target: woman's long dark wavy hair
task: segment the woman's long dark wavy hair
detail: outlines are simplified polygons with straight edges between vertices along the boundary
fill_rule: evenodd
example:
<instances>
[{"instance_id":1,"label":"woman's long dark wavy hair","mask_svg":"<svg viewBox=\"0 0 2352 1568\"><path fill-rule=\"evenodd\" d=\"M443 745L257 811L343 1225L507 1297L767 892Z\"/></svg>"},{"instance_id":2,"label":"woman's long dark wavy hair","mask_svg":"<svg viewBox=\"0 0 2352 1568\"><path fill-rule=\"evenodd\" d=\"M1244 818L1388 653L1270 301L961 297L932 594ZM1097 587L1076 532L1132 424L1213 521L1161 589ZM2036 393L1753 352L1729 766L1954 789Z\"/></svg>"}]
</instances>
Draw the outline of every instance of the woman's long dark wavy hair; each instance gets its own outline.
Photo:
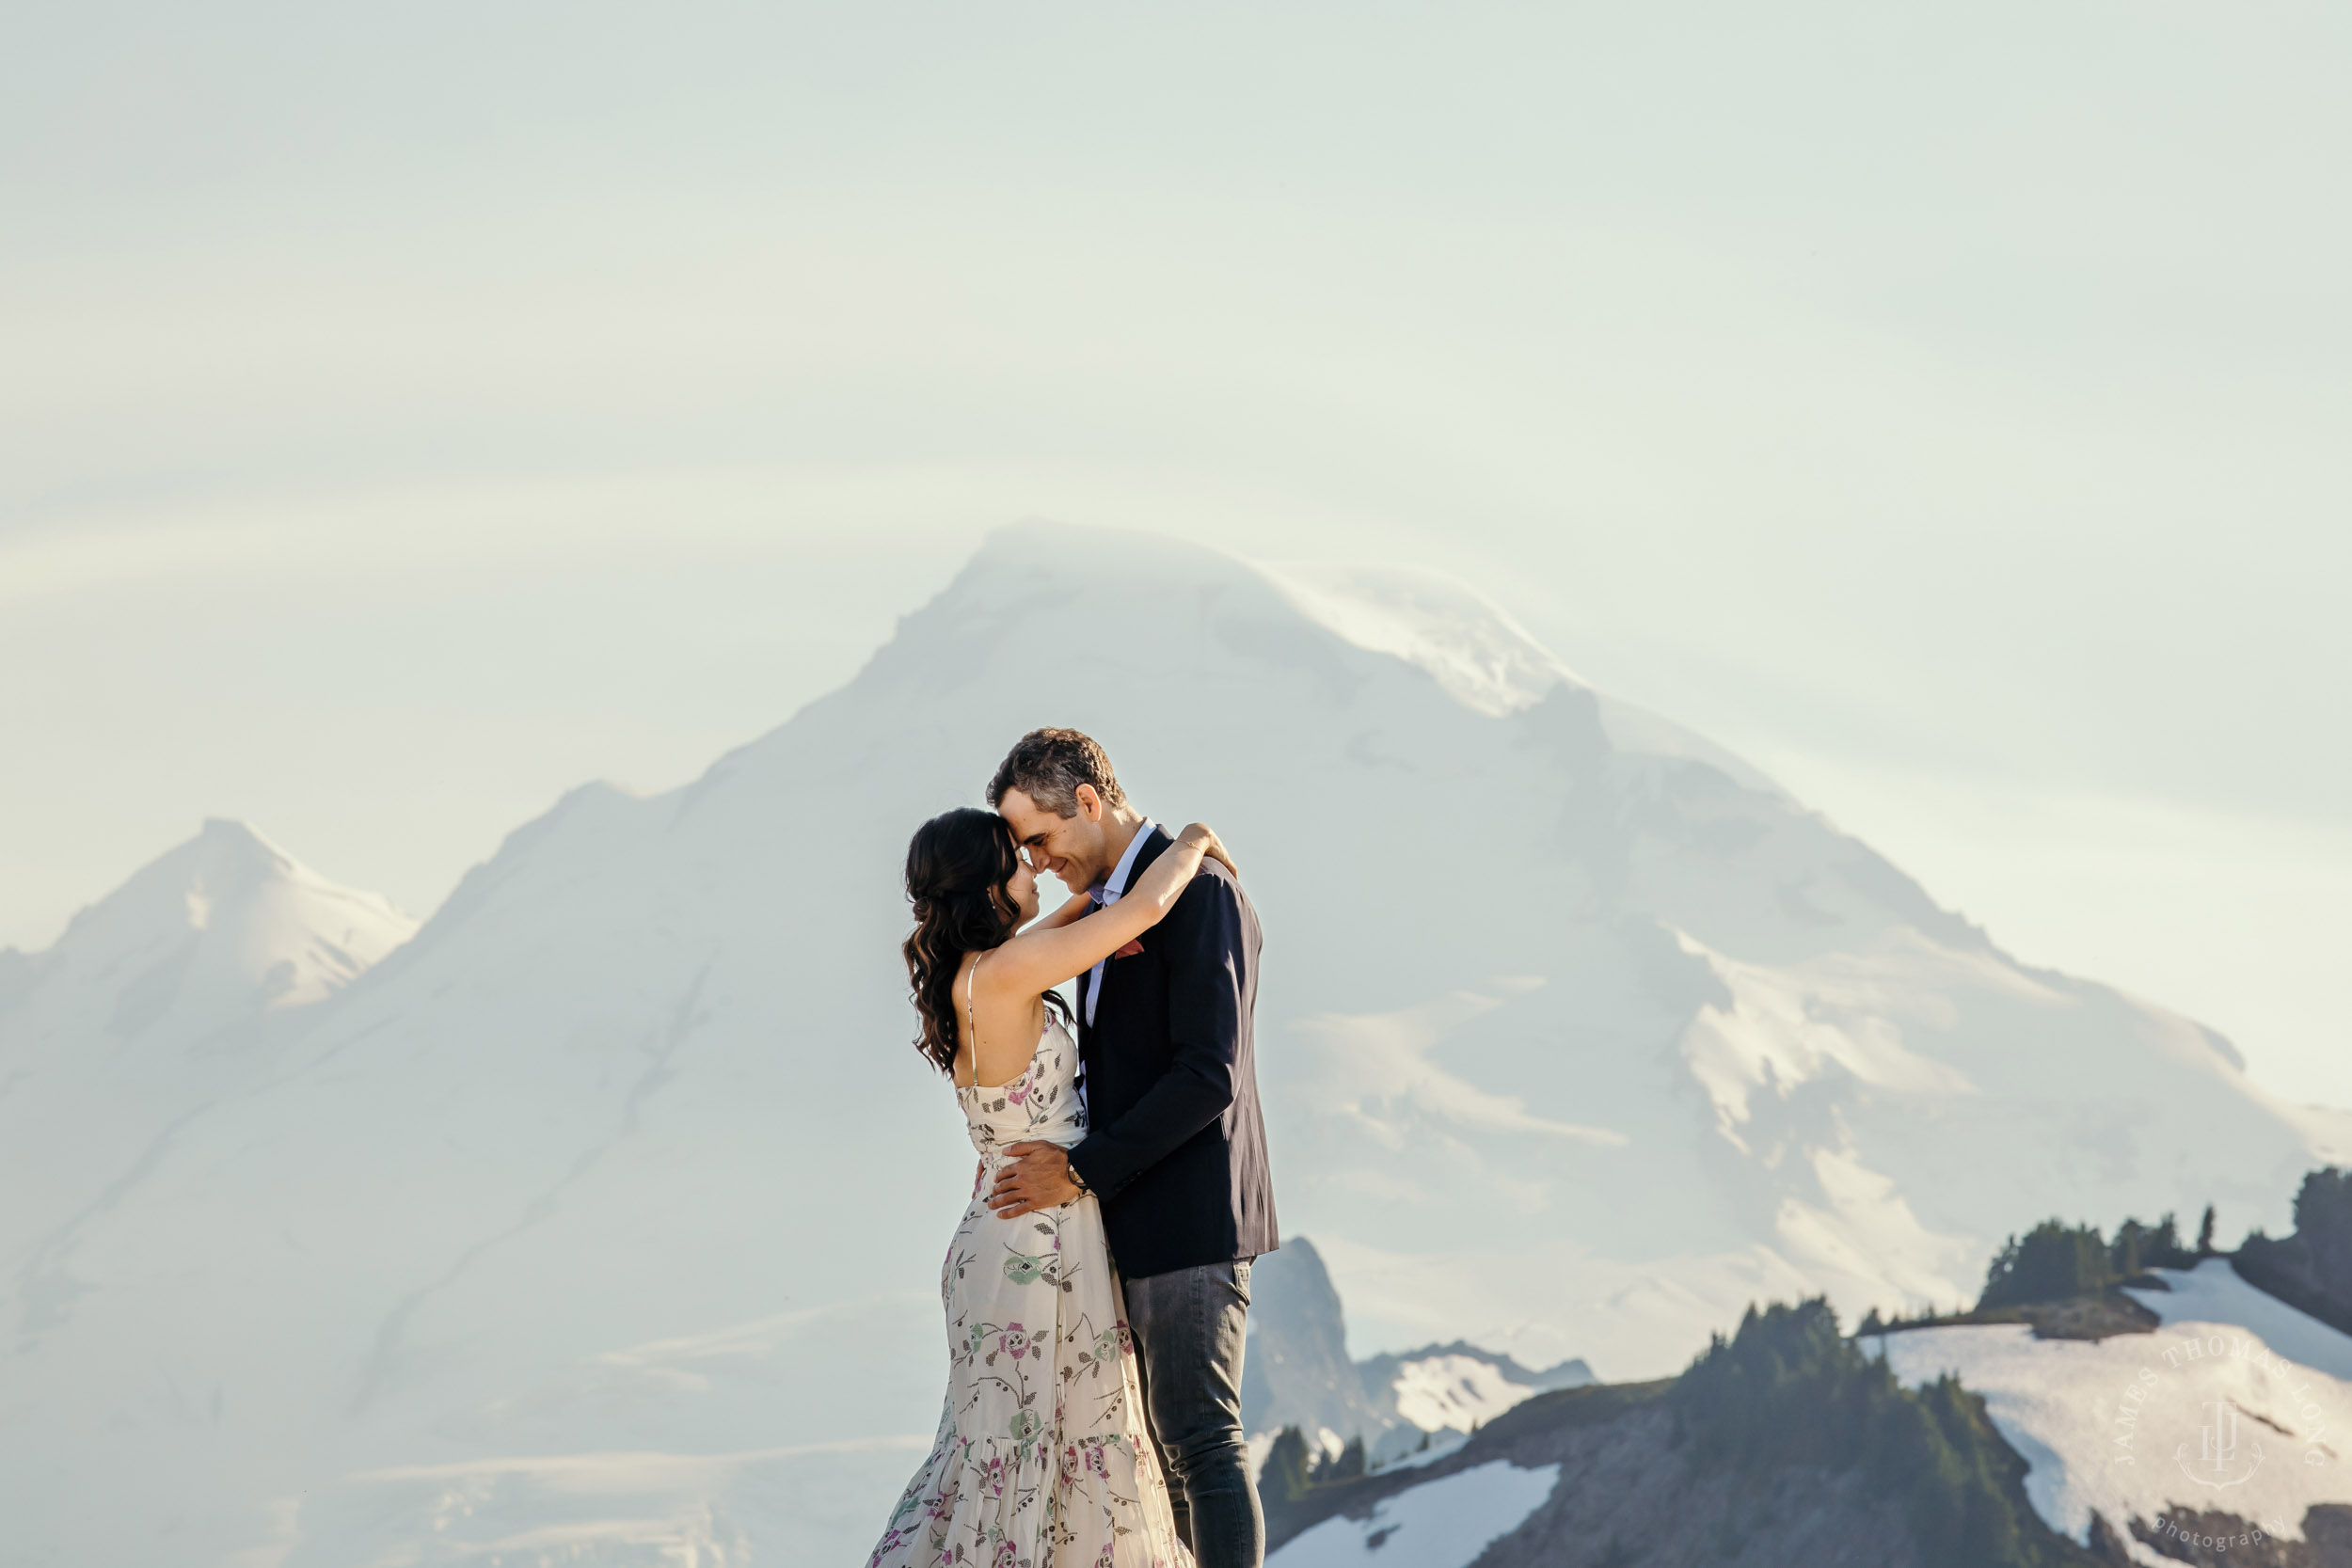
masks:
<instances>
[{"instance_id":1,"label":"woman's long dark wavy hair","mask_svg":"<svg viewBox=\"0 0 2352 1568\"><path fill-rule=\"evenodd\" d=\"M964 953L992 950L1012 937L1020 922L1019 911L1007 887L1018 869L1017 847L1009 827L993 812L959 807L927 821L913 836L906 858L905 883L916 925L902 945L922 1032L914 1043L937 1068L952 1076L960 1040L955 983ZM1048 991L1046 1003L1067 1015L1067 1006L1057 993Z\"/></svg>"}]
</instances>

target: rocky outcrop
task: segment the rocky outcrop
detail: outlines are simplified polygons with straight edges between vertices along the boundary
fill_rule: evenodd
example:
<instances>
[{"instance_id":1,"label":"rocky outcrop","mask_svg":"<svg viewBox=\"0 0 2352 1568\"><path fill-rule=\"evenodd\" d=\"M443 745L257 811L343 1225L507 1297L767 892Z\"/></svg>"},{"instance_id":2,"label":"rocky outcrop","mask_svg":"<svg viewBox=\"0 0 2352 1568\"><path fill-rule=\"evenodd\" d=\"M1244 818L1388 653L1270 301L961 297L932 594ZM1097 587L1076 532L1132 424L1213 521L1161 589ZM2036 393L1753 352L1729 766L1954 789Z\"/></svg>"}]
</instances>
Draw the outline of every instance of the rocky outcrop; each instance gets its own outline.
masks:
<instances>
[{"instance_id":1,"label":"rocky outcrop","mask_svg":"<svg viewBox=\"0 0 2352 1568\"><path fill-rule=\"evenodd\" d=\"M1367 1399L1364 1385L1346 1350L1343 1308L1320 1255L1306 1237L1291 1237L1277 1251L1258 1259L1252 1268L1252 1300L1242 1392L1245 1428L1253 1433L1296 1425L1311 1441L1327 1431L1341 1438L1378 1435L1391 1422Z\"/></svg>"}]
</instances>

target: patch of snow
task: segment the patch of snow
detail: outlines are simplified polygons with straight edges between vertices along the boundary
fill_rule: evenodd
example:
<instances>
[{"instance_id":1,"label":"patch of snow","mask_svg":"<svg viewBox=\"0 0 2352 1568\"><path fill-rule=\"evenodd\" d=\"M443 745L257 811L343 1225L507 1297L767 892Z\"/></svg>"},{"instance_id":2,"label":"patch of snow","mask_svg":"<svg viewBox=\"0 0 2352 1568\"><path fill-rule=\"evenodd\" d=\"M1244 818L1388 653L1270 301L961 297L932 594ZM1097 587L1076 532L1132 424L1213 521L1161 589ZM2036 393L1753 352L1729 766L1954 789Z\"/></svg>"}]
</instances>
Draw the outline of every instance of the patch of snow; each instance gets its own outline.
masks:
<instances>
[{"instance_id":1,"label":"patch of snow","mask_svg":"<svg viewBox=\"0 0 2352 1568\"><path fill-rule=\"evenodd\" d=\"M2190 1273L2165 1273L2178 1291L2133 1292L2153 1307L2175 1307L2153 1335L2119 1335L2098 1342L2035 1339L2025 1325L1997 1325L1906 1330L1883 1336L1887 1364L1912 1386L1951 1371L1983 1399L1994 1423L2030 1465L2024 1486L2035 1509L2050 1526L2084 1543L2094 1509L2121 1532L2134 1517L2155 1523L2185 1508L2233 1513L2284 1539L2299 1540L2304 1512L2316 1503L2352 1503L2352 1479L2334 1453L2344 1423L2352 1419L2352 1380L2344 1377L2346 1338L2244 1285L2216 1259ZM2154 1568L2168 1560L2134 1540L2133 1558Z\"/></svg>"},{"instance_id":2,"label":"patch of snow","mask_svg":"<svg viewBox=\"0 0 2352 1568\"><path fill-rule=\"evenodd\" d=\"M2243 1280L2226 1259L2206 1259L2190 1271L2153 1270L2169 1288L2162 1291L2129 1290L2125 1292L2150 1308L2169 1326L2176 1323L2226 1323L2249 1328L2277 1354L2342 1380L2352 1381L2352 1336L2308 1315Z\"/></svg>"},{"instance_id":3,"label":"patch of snow","mask_svg":"<svg viewBox=\"0 0 2352 1568\"><path fill-rule=\"evenodd\" d=\"M1525 1470L1500 1459L1416 1485L1378 1500L1368 1519L1335 1516L1310 1528L1268 1558L1268 1568L1467 1568L1490 1544L1515 1529L1551 1496L1560 1477L1557 1463Z\"/></svg>"},{"instance_id":4,"label":"patch of snow","mask_svg":"<svg viewBox=\"0 0 2352 1568\"><path fill-rule=\"evenodd\" d=\"M1425 1467L1459 1449L1470 1440L1469 1433L1449 1429L1440 1429L1422 1434L1427 1446L1409 1449L1381 1459L1370 1467L1380 1472Z\"/></svg>"},{"instance_id":5,"label":"patch of snow","mask_svg":"<svg viewBox=\"0 0 2352 1568\"><path fill-rule=\"evenodd\" d=\"M1446 1428L1468 1433L1531 1396L1536 1390L1509 1381L1495 1366L1467 1355L1444 1354L1404 1363L1398 1369L1394 1384L1397 1414L1405 1420L1427 1432Z\"/></svg>"}]
</instances>

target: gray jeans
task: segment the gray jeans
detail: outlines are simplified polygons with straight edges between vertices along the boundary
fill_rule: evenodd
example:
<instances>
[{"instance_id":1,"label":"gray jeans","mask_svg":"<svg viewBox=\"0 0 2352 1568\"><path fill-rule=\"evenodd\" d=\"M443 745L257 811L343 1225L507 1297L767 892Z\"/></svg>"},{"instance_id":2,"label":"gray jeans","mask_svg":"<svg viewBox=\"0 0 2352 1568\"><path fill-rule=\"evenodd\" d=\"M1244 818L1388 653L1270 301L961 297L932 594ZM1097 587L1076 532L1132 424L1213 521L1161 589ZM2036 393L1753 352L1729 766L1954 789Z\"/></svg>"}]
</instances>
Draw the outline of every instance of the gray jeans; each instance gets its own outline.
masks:
<instances>
[{"instance_id":1,"label":"gray jeans","mask_svg":"<svg viewBox=\"0 0 2352 1568\"><path fill-rule=\"evenodd\" d=\"M1259 1498L1251 1480L1240 1415L1240 1395L1249 1290L1250 1259L1188 1268L1124 1282L1126 1315L1136 1347L1147 1420L1167 1472L1178 1533L1192 1550L1198 1568L1263 1568L1263 1527Z\"/></svg>"}]
</instances>

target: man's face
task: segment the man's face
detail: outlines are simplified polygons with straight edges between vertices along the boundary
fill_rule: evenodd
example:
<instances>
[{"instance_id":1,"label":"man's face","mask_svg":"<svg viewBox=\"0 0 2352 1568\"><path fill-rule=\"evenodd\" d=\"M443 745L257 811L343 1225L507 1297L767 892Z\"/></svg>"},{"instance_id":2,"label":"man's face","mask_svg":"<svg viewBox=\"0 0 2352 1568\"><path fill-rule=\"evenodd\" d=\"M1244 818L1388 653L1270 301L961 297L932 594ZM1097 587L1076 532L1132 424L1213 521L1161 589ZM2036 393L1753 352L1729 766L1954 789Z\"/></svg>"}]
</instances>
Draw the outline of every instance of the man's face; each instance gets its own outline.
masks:
<instances>
[{"instance_id":1,"label":"man's face","mask_svg":"<svg viewBox=\"0 0 2352 1568\"><path fill-rule=\"evenodd\" d=\"M1024 790L1010 789L1004 794L997 810L1012 830L1032 867L1054 874L1071 893L1082 892L1106 879L1108 872L1101 801L1089 785L1080 784L1076 790L1077 815L1066 818L1040 807Z\"/></svg>"}]
</instances>

